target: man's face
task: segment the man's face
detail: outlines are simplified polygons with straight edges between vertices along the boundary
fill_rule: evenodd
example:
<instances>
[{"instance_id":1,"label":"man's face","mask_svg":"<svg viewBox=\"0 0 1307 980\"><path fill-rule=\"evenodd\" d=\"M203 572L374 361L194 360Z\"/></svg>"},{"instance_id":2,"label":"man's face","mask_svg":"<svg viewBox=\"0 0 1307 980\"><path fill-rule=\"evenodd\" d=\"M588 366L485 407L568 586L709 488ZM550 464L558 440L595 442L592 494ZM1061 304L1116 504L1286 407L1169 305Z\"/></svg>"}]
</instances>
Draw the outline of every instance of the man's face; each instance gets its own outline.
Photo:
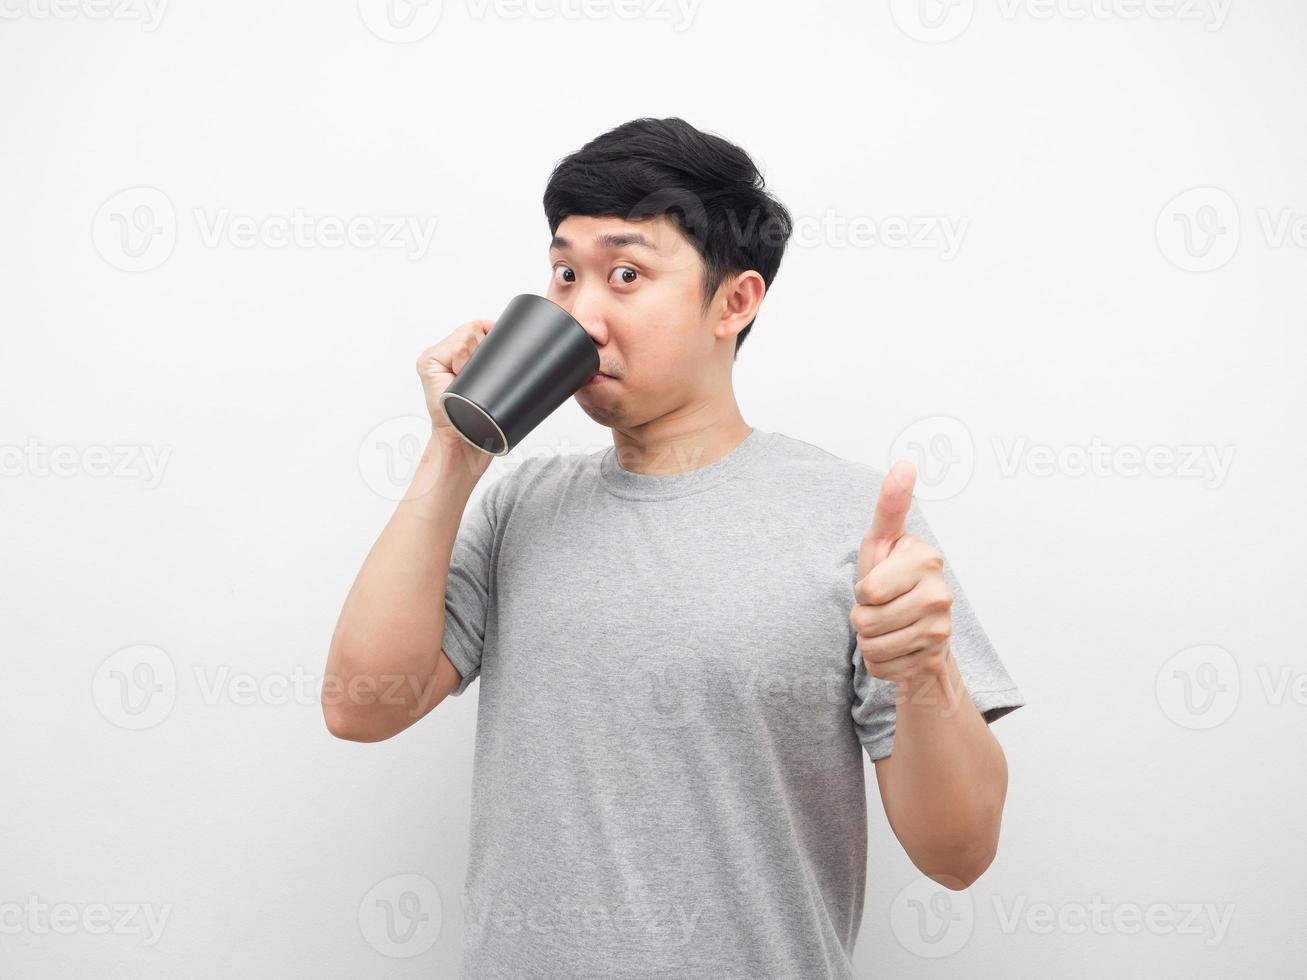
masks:
<instances>
[{"instance_id":1,"label":"man's face","mask_svg":"<svg viewBox=\"0 0 1307 980\"><path fill-rule=\"evenodd\" d=\"M577 390L576 401L591 418L608 427L634 427L673 411L689 401L706 397L712 386L719 384L723 344L713 330L722 313L715 302L706 314L702 310L703 260L670 219L664 216L633 222L614 217L569 216L560 224L549 252L553 275L546 296L573 314L598 346L601 372L610 377ZM724 339L733 354L733 335Z\"/></svg>"}]
</instances>

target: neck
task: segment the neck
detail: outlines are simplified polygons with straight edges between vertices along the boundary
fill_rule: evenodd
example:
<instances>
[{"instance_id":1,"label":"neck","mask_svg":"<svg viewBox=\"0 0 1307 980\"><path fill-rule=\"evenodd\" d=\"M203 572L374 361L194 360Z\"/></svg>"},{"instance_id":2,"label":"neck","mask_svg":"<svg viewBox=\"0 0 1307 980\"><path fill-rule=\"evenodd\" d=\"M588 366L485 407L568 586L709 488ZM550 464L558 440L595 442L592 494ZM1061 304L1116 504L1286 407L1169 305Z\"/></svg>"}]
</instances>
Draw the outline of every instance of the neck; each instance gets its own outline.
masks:
<instances>
[{"instance_id":1,"label":"neck","mask_svg":"<svg viewBox=\"0 0 1307 980\"><path fill-rule=\"evenodd\" d=\"M649 475L669 475L686 472L708 465L730 452L751 433L752 428L743 418L732 394L719 403L692 404L637 426L612 429L617 462L624 470Z\"/></svg>"}]
</instances>

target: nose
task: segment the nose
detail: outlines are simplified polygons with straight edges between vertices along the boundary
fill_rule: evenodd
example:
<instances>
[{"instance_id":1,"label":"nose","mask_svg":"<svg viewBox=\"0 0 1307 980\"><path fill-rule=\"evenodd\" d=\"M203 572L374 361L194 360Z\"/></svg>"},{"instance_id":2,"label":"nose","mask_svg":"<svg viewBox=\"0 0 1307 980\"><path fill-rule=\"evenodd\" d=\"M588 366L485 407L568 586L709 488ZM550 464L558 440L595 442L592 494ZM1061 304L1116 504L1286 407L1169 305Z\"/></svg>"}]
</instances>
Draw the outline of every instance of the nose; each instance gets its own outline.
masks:
<instances>
[{"instance_id":1,"label":"nose","mask_svg":"<svg viewBox=\"0 0 1307 980\"><path fill-rule=\"evenodd\" d=\"M584 290L578 289L560 303L586 331L597 346L602 348L607 341L607 329L603 314L602 300L592 293L587 294Z\"/></svg>"}]
</instances>

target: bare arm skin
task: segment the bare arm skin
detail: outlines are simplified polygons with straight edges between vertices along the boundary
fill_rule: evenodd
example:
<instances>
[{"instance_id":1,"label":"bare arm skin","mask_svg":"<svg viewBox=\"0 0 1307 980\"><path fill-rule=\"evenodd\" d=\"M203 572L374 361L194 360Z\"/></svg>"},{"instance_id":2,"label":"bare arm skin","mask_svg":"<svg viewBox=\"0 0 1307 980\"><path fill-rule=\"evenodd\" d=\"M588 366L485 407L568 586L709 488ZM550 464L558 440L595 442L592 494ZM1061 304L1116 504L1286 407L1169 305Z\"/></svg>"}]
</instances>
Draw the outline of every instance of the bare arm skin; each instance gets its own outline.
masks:
<instances>
[{"instance_id":1,"label":"bare arm skin","mask_svg":"<svg viewBox=\"0 0 1307 980\"><path fill-rule=\"evenodd\" d=\"M468 445L453 431L438 406L437 398L460 371L490 327L489 320L466 323L418 358L418 366L434 426L411 484L367 556L347 596L330 643L321 699L326 727L335 737L371 743L391 738L431 712L461 681L460 675L441 648L445 625L444 601L452 550L468 499L493 457Z\"/></svg>"},{"instance_id":2,"label":"bare arm skin","mask_svg":"<svg viewBox=\"0 0 1307 980\"><path fill-rule=\"evenodd\" d=\"M917 870L953 891L971 886L990 866L997 851L1008 780L1006 760L1001 747L969 695L950 650L943 671L898 686L897 717L893 754L874 762L881 798L890 826Z\"/></svg>"},{"instance_id":3,"label":"bare arm skin","mask_svg":"<svg viewBox=\"0 0 1307 980\"><path fill-rule=\"evenodd\" d=\"M936 547L904 531L916 477L915 466L903 460L894 463L883 482L872 523L860 544L854 606L851 617L868 674L895 683L896 717L892 754L875 762L878 785L890 826L914 865L925 875L955 891L968 887L990 866L996 853L1009 776L1004 753L966 688L951 646L953 596L943 572L944 557Z\"/></svg>"}]
</instances>

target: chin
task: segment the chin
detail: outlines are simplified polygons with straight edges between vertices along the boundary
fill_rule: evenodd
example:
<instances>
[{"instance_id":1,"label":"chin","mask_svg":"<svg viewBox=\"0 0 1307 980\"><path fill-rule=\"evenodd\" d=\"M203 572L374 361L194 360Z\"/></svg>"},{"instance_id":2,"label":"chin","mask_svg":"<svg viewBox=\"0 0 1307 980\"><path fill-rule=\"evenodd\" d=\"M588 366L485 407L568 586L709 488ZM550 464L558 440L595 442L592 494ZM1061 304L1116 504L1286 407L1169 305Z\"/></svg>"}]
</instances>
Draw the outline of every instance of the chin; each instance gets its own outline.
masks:
<instances>
[{"instance_id":1,"label":"chin","mask_svg":"<svg viewBox=\"0 0 1307 980\"><path fill-rule=\"evenodd\" d=\"M585 400L578 396L576 401L586 415L599 424L608 427L614 427L621 418L621 412L616 409L587 404Z\"/></svg>"}]
</instances>

